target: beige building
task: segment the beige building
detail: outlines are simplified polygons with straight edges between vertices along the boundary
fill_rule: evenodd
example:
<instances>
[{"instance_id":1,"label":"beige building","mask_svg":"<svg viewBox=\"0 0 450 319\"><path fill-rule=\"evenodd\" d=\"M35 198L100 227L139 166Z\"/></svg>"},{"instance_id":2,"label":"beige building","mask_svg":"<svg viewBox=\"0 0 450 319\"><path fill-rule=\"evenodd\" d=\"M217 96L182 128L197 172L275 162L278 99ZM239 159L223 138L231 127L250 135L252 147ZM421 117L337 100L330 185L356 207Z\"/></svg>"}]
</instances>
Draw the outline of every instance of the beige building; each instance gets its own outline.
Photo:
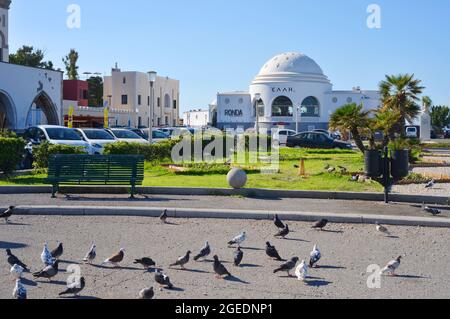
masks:
<instances>
[{"instance_id":1,"label":"beige building","mask_svg":"<svg viewBox=\"0 0 450 319\"><path fill-rule=\"evenodd\" d=\"M179 121L179 103L180 99L179 86L179 81L165 77L157 76L153 89L154 94L152 103L152 95L151 84L147 73L139 72L123 72L116 66L112 71L111 76L104 76L104 87L103 98L106 104L114 113L117 109L123 112L123 116L116 117L116 122L110 125L140 127L145 127L176 126Z\"/></svg>"}]
</instances>

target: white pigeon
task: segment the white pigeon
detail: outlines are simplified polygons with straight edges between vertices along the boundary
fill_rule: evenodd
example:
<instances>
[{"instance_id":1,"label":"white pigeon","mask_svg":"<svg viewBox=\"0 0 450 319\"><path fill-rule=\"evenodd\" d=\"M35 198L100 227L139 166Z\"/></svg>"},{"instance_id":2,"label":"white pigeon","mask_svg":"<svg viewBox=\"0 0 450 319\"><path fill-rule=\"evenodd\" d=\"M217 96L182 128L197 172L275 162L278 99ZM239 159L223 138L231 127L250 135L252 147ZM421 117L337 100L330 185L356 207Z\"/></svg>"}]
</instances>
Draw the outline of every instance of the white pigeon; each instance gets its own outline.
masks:
<instances>
[{"instance_id":1,"label":"white pigeon","mask_svg":"<svg viewBox=\"0 0 450 319\"><path fill-rule=\"evenodd\" d=\"M46 243L44 243L44 247L42 252L41 255L41 260L46 266L50 266L54 264L56 260L56 259L52 257L51 253L48 248L48 244Z\"/></svg>"},{"instance_id":2,"label":"white pigeon","mask_svg":"<svg viewBox=\"0 0 450 319\"><path fill-rule=\"evenodd\" d=\"M377 231L386 235L389 236L391 235L389 231L386 227L382 225L377 222L376 223L376 229Z\"/></svg>"},{"instance_id":3,"label":"white pigeon","mask_svg":"<svg viewBox=\"0 0 450 319\"><path fill-rule=\"evenodd\" d=\"M246 232L243 232L243 233L237 236L232 240L229 242L228 243L229 246L236 244L239 246L247 239Z\"/></svg>"},{"instance_id":4,"label":"white pigeon","mask_svg":"<svg viewBox=\"0 0 450 319\"><path fill-rule=\"evenodd\" d=\"M10 270L10 274L15 278L13 279L18 279L22 278L22 275L24 271L24 268L19 265L15 264L15 266L14 264Z\"/></svg>"},{"instance_id":5,"label":"white pigeon","mask_svg":"<svg viewBox=\"0 0 450 319\"><path fill-rule=\"evenodd\" d=\"M27 299L27 291L23 285L22 284L20 279L18 279L17 278L15 287L13 291L13 297L16 299L22 300Z\"/></svg>"},{"instance_id":6,"label":"white pigeon","mask_svg":"<svg viewBox=\"0 0 450 319\"><path fill-rule=\"evenodd\" d=\"M392 276L396 276L395 272L400 266L402 257L400 255L398 258L389 262L386 267L381 270L382 275L383 274L388 273Z\"/></svg>"},{"instance_id":7,"label":"white pigeon","mask_svg":"<svg viewBox=\"0 0 450 319\"><path fill-rule=\"evenodd\" d=\"M309 266L310 268L314 268L315 267L317 263L322 257L321 253L317 246L316 244L310 254L310 262Z\"/></svg>"},{"instance_id":8,"label":"white pigeon","mask_svg":"<svg viewBox=\"0 0 450 319\"><path fill-rule=\"evenodd\" d=\"M308 271L308 267L304 260L303 260L301 264L298 266L297 267L295 271L295 275L296 275L299 281L303 281L303 283L306 279Z\"/></svg>"},{"instance_id":9,"label":"white pigeon","mask_svg":"<svg viewBox=\"0 0 450 319\"><path fill-rule=\"evenodd\" d=\"M90 264L92 263L92 262L96 257L96 244L92 245L89 251L86 255L83 260L83 262Z\"/></svg>"}]
</instances>

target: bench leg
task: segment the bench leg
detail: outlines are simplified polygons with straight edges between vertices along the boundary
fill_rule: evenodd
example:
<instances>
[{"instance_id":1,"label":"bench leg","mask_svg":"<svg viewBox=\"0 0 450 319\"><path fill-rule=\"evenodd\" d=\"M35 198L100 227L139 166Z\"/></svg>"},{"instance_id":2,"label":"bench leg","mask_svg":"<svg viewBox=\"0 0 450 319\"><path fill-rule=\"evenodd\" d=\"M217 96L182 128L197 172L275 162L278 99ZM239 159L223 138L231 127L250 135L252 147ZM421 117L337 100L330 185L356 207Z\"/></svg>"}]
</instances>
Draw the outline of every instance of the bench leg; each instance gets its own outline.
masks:
<instances>
[{"instance_id":1,"label":"bench leg","mask_svg":"<svg viewBox=\"0 0 450 319\"><path fill-rule=\"evenodd\" d=\"M134 197L135 191L135 186L133 183L131 186L131 192L130 199L135 199L135 195Z\"/></svg>"},{"instance_id":2,"label":"bench leg","mask_svg":"<svg viewBox=\"0 0 450 319\"><path fill-rule=\"evenodd\" d=\"M53 184L52 187L52 197L53 199L56 198L56 191L57 193L58 186L57 184Z\"/></svg>"}]
</instances>

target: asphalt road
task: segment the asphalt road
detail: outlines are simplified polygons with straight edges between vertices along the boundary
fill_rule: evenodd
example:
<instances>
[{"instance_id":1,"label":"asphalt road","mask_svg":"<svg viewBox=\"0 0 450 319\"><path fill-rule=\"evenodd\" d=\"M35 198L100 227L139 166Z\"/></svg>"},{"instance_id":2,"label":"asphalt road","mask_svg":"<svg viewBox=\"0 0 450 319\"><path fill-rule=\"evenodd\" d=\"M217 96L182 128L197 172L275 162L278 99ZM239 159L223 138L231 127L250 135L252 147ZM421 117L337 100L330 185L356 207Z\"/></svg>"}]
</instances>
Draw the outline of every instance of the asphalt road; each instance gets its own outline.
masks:
<instances>
[{"instance_id":1,"label":"asphalt road","mask_svg":"<svg viewBox=\"0 0 450 319\"><path fill-rule=\"evenodd\" d=\"M376 232L373 226L330 224L328 233L310 229L310 224L294 223L289 225L293 231L285 241L273 237L276 230L273 224L267 221L178 219L170 220L171 224L163 225L157 219L149 218L101 217L64 217L16 216L10 226L0 222L0 249L12 248L14 253L30 265L34 272L42 266L40 259L43 241L48 241L51 249L55 247L58 240L63 242L65 246L63 269L83 258L92 243L98 246L97 264L122 247L126 249L123 269L112 269L95 266L80 265L87 287L82 294L83 298L135 298L142 288L152 286L156 289L156 298L172 299L195 298L247 299L256 298L450 298L450 248L450 229L389 227L394 237L386 237ZM244 230L249 238L243 245L245 254L242 267L237 268L228 263L224 263L234 277L228 280L215 279L210 262L192 262L187 265L188 270L168 269L168 265L189 249L196 253L207 239L213 250L222 260L231 262L234 250L227 247L226 242ZM295 256L307 258L314 244L318 244L323 254L320 268L311 270L306 284L272 271L280 264L267 258L263 249L267 240L276 246L284 258ZM33 281L29 273L25 275L29 298L56 298L63 289L69 274L62 272L55 278L55 282ZM380 289L368 289L366 268L373 264L382 265L401 254L404 258L396 278L382 277ZM150 256L169 274L176 290L160 290L153 280L153 274L133 265L134 258ZM14 284L10 279L7 259L3 255L0 259L0 298L10 298Z\"/></svg>"}]
</instances>

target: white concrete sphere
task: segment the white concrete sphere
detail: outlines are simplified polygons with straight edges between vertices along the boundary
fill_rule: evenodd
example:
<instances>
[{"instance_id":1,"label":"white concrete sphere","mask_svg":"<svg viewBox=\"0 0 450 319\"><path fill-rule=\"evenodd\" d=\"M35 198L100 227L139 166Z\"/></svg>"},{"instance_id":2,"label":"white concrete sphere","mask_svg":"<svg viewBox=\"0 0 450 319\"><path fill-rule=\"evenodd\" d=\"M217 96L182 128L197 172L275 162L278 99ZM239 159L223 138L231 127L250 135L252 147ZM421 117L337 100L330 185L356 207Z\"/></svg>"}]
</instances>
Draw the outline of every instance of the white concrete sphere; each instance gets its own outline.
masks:
<instances>
[{"instance_id":1,"label":"white concrete sphere","mask_svg":"<svg viewBox=\"0 0 450 319\"><path fill-rule=\"evenodd\" d=\"M237 189L244 188L247 182L247 175L245 171L241 169L237 168L234 168L228 173L227 178L228 183L232 188Z\"/></svg>"}]
</instances>

